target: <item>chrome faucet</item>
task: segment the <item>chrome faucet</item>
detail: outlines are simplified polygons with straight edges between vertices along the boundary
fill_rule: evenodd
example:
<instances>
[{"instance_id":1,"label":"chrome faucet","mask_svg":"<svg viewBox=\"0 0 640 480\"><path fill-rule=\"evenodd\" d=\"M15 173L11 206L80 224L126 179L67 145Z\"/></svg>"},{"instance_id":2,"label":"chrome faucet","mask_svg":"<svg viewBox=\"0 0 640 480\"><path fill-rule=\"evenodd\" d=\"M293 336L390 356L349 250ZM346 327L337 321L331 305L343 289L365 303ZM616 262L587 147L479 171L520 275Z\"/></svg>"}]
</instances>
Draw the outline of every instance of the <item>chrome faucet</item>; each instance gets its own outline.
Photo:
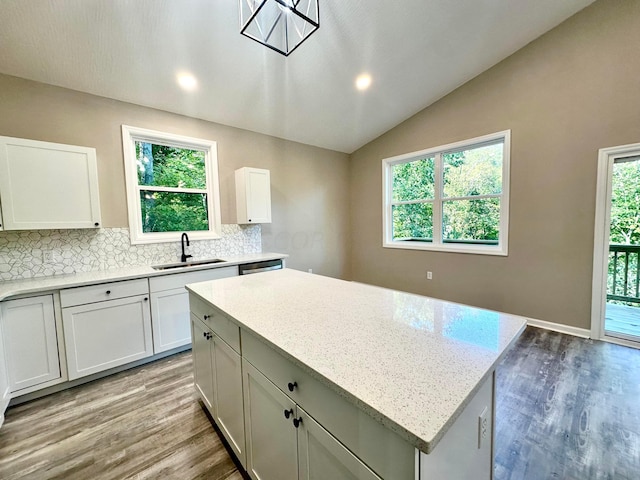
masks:
<instances>
[{"instance_id":1,"label":"chrome faucet","mask_svg":"<svg viewBox=\"0 0 640 480\"><path fill-rule=\"evenodd\" d=\"M189 238L186 232L182 233L181 240L182 253L181 258L181 262L184 262L183 263L187 261L187 259L192 257L192 255L185 254L185 239L186 241L186 245L188 246L190 245L189 240Z\"/></svg>"}]
</instances>

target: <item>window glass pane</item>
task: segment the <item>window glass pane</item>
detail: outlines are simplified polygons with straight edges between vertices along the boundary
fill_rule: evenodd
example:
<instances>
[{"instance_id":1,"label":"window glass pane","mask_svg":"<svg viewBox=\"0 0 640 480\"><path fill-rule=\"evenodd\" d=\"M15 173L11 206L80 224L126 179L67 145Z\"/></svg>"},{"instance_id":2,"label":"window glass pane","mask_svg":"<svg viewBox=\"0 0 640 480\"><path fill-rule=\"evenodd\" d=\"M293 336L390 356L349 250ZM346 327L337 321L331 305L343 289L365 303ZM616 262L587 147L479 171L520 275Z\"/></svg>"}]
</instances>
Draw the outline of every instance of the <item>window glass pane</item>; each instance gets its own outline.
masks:
<instances>
[{"instance_id":1,"label":"window glass pane","mask_svg":"<svg viewBox=\"0 0 640 480\"><path fill-rule=\"evenodd\" d=\"M443 164L443 197L460 197L478 195L500 194L502 190L502 180L503 142L497 144L487 145L458 152L451 152L442 154Z\"/></svg>"},{"instance_id":2,"label":"window glass pane","mask_svg":"<svg viewBox=\"0 0 640 480\"><path fill-rule=\"evenodd\" d=\"M430 203L420 203L418 204L405 204L392 206L393 240L408 240L431 241L433 234L433 205Z\"/></svg>"},{"instance_id":3,"label":"window glass pane","mask_svg":"<svg viewBox=\"0 0 640 480\"><path fill-rule=\"evenodd\" d=\"M434 199L434 177L435 163L434 158L427 158L410 162L394 165L392 166L393 182L393 201L405 201L427 199Z\"/></svg>"},{"instance_id":4,"label":"window glass pane","mask_svg":"<svg viewBox=\"0 0 640 480\"><path fill-rule=\"evenodd\" d=\"M443 202L443 241L449 243L458 243L497 244L499 237L500 211L500 200L495 198L476 200L456 200Z\"/></svg>"},{"instance_id":5,"label":"window glass pane","mask_svg":"<svg viewBox=\"0 0 640 480\"><path fill-rule=\"evenodd\" d=\"M184 193L140 191L142 227L144 233L155 232L175 232L208 230L209 225L208 220L207 195L198 193Z\"/></svg>"},{"instance_id":6,"label":"window glass pane","mask_svg":"<svg viewBox=\"0 0 640 480\"><path fill-rule=\"evenodd\" d=\"M206 185L205 160L205 152L197 150L167 146L144 142L136 141L135 145L139 185L205 189Z\"/></svg>"},{"instance_id":7,"label":"window glass pane","mask_svg":"<svg viewBox=\"0 0 640 480\"><path fill-rule=\"evenodd\" d=\"M611 201L610 243L633 245L640 245L640 219L638 215L638 199L640 195L640 157L628 157L615 160L613 166L611 189L612 190Z\"/></svg>"}]
</instances>

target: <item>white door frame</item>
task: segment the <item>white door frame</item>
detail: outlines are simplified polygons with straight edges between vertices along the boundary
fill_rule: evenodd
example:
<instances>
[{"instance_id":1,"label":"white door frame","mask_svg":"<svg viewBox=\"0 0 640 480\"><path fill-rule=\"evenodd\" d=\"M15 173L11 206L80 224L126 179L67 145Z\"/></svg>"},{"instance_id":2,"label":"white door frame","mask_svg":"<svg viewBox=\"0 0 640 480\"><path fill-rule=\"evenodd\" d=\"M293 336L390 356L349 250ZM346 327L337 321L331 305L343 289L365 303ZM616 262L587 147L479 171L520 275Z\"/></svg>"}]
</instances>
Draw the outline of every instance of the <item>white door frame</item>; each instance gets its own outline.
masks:
<instances>
[{"instance_id":1,"label":"white door frame","mask_svg":"<svg viewBox=\"0 0 640 480\"><path fill-rule=\"evenodd\" d=\"M638 343L605 335L604 325L608 268L610 226L611 184L613 165L616 159L640 155L640 143L599 149L597 178L596 207L594 237L594 246L592 292L591 327L591 338L634 347L639 347Z\"/></svg>"}]
</instances>

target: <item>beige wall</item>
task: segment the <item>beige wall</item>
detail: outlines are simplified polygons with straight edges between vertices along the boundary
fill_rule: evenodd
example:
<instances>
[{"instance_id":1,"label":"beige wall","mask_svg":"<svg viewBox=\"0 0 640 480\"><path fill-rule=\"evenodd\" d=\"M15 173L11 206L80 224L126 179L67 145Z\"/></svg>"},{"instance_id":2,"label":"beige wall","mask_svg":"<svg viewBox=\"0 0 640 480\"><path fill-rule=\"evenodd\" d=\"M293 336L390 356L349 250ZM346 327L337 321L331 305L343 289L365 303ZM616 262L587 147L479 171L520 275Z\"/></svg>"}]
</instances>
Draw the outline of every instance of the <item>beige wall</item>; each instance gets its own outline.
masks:
<instances>
[{"instance_id":1,"label":"beige wall","mask_svg":"<svg viewBox=\"0 0 640 480\"><path fill-rule=\"evenodd\" d=\"M590 310L597 154L600 148L640 142L640 1L600 0L504 61L354 153L351 162L352 279L583 328L590 328ZM511 128L511 198L509 256L505 257L382 249L381 158L433 147ZM433 271L433 280L426 281L426 270Z\"/></svg>"},{"instance_id":2,"label":"beige wall","mask_svg":"<svg viewBox=\"0 0 640 480\"><path fill-rule=\"evenodd\" d=\"M235 205L234 170L243 166L266 168L271 171L272 191L272 224L262 226L263 251L276 251L291 254L288 266L338 277L347 276L349 238L348 197L348 155L279 139L213 123L16 78L0 75L0 135L95 147L97 151L102 218L104 227L128 227L122 149L121 128L123 124L213 140L217 141L220 183L222 223L235 223Z\"/></svg>"}]
</instances>

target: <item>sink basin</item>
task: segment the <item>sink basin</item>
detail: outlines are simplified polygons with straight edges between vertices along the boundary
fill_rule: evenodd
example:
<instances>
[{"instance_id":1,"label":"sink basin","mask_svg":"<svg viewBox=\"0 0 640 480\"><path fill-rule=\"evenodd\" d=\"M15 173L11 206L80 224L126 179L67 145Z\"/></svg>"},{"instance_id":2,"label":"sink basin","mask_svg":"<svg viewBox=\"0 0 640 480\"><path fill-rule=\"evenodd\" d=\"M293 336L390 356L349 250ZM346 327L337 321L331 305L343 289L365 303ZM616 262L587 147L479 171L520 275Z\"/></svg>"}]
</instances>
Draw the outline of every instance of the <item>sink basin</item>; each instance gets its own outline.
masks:
<instances>
[{"instance_id":1,"label":"sink basin","mask_svg":"<svg viewBox=\"0 0 640 480\"><path fill-rule=\"evenodd\" d=\"M205 260L201 260L175 263L167 264L152 266L153 270L167 270L179 268L192 267L199 266L223 262L226 260L218 259L207 259Z\"/></svg>"}]
</instances>

